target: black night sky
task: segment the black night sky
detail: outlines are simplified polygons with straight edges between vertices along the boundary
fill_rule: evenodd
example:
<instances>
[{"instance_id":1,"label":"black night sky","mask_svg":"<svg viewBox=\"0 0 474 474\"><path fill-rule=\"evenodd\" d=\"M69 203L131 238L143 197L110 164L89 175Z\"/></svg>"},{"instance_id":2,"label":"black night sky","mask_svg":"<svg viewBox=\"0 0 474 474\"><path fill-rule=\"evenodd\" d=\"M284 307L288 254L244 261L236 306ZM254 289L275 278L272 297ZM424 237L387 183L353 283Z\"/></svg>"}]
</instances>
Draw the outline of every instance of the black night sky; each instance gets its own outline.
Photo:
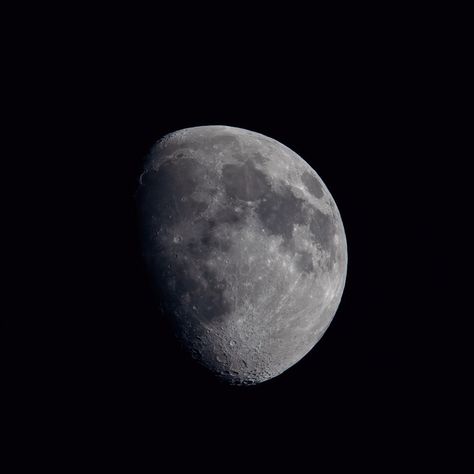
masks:
<instances>
[{"instance_id":1,"label":"black night sky","mask_svg":"<svg viewBox=\"0 0 474 474\"><path fill-rule=\"evenodd\" d=\"M377 452L383 461L420 449L418 439L431 430L436 403L432 395L443 388L434 376L441 364L429 349L435 342L428 333L439 311L426 302L443 291L442 271L433 256L438 246L432 238L444 213L442 201L433 208L429 190L441 175L435 163L443 143L435 125L440 104L433 100L432 57L423 44L397 40L398 36L355 32L349 35L312 33L306 28L259 34L255 23L252 38L220 28L212 34L196 30L184 37L182 28L159 28L153 43L146 36L149 26L112 27L117 36L100 35L105 24L98 22L86 43L79 37L61 45L53 35L46 43L57 52L49 59L33 54L33 63L45 73L28 93L37 101L31 120L38 121L44 109L54 121L46 133L62 156L53 167L53 185L46 190L47 200L58 209L51 224L58 229L42 248L45 290L37 290L47 309L38 313L22 313L7 320L5 354L18 409L29 420L34 420L33 438L48 430L72 434L72 446L63 440L65 451L92 444L114 457L117 450L134 449L163 460L172 453L176 463L205 462L222 456L246 470L251 456L259 456L263 466L285 454L293 458L293 473L301 462L317 468L319 453L342 450L333 459ZM225 124L256 131L282 142L306 160L322 178L338 205L347 235L349 261L345 292L334 320L320 342L306 357L279 377L254 387L229 387L217 381L187 358L172 338L167 322L158 318L138 246L134 195L143 159L154 142L167 133L189 126ZM40 214L33 214L34 229L45 225ZM55 267L48 264L53 253L58 256Z\"/></svg>"}]
</instances>

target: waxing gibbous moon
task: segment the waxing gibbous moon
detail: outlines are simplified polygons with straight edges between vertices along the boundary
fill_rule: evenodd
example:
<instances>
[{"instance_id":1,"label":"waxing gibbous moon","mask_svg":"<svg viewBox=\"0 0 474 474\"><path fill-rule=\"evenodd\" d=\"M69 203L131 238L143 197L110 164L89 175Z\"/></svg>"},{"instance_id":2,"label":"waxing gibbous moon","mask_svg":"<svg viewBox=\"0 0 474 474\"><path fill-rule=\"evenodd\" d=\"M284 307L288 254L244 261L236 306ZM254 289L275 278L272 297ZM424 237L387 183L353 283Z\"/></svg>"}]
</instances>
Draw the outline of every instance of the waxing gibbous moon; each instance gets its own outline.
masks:
<instances>
[{"instance_id":1,"label":"waxing gibbous moon","mask_svg":"<svg viewBox=\"0 0 474 474\"><path fill-rule=\"evenodd\" d=\"M231 384L256 384L279 375L305 356L316 344L330 324L342 296L347 270L347 245L342 221L334 200L319 176L301 157L279 142L256 132L225 126L200 126L177 131L166 136L155 145L146 160L137 193L143 255L162 308L171 318L178 337L192 356L214 373Z\"/></svg>"}]
</instances>

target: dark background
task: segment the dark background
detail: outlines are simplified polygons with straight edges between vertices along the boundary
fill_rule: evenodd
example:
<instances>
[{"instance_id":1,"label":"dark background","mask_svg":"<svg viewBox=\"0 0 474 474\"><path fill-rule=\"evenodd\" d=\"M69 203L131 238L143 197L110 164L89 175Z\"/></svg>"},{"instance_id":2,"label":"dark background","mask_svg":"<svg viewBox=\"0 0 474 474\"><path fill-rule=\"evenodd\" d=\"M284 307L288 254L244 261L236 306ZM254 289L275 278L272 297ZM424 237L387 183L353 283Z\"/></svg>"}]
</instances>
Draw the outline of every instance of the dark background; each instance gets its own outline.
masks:
<instances>
[{"instance_id":1,"label":"dark background","mask_svg":"<svg viewBox=\"0 0 474 474\"><path fill-rule=\"evenodd\" d=\"M444 258L438 259L443 232L450 227L443 183L447 172L438 165L447 144L439 126L446 99L439 94L443 40L405 23L404 28L384 22L359 27L346 17L342 23L281 17L273 26L254 12L243 27L226 22L195 24L189 11L185 18L165 14L145 22L113 14L88 17L87 27L63 21L54 32L43 31L41 44L23 39L29 60L15 58L26 70L15 81L23 103L16 108L16 120L32 124L34 147L19 142L36 161L27 175L37 182L36 167L42 171L41 192L27 202L28 218L24 248L33 248L40 262L17 269L19 281L30 280L34 289L6 318L4 351L17 431L80 460L90 452L115 461L131 451L158 464L169 455L177 465L221 459L247 470L256 454L264 466L288 456L296 473L298 463L317 466L319 457L330 455L330 462L352 462L361 457L388 464L431 448L430 438L443 419L443 362L434 348L442 343L432 335L432 328L441 324L445 276ZM349 265L343 300L329 329L314 350L287 372L258 386L240 388L223 385L189 360L172 339L167 322L158 317L138 249L134 195L144 156L158 138L177 129L215 123L255 130L284 143L305 159L325 181L339 208L347 234Z\"/></svg>"}]
</instances>

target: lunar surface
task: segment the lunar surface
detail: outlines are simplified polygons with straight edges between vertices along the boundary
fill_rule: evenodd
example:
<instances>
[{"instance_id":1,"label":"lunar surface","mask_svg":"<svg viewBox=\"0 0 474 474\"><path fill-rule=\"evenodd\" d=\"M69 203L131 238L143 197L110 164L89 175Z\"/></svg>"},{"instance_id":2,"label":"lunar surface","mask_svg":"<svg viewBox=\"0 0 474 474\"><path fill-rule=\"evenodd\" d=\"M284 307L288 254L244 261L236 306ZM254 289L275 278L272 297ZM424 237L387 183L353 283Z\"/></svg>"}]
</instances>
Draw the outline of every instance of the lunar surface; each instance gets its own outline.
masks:
<instances>
[{"instance_id":1,"label":"lunar surface","mask_svg":"<svg viewBox=\"0 0 474 474\"><path fill-rule=\"evenodd\" d=\"M203 126L181 130L167 135L154 146L146 160L137 193L143 253L163 312L171 316L177 335L191 355L214 373L231 384L256 384L277 376L296 363L313 348L330 324L342 296L347 271L347 249L343 224L334 200L318 175L302 158L281 143L258 133L228 126Z\"/></svg>"}]
</instances>

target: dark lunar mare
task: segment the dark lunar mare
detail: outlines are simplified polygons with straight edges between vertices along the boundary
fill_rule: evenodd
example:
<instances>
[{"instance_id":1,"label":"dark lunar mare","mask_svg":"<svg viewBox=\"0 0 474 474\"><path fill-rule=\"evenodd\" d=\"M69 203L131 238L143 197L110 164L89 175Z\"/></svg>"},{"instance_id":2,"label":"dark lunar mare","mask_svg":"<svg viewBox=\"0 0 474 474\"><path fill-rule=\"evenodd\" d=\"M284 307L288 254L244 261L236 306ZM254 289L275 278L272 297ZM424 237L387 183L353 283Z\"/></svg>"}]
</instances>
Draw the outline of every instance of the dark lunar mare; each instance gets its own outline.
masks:
<instances>
[{"instance_id":1,"label":"dark lunar mare","mask_svg":"<svg viewBox=\"0 0 474 474\"><path fill-rule=\"evenodd\" d=\"M331 262L334 261L336 250L333 238L336 232L335 227L330 216L321 212L320 210L315 208L310 221L310 230L316 242L320 244L322 249L329 253Z\"/></svg>"},{"instance_id":2,"label":"dark lunar mare","mask_svg":"<svg viewBox=\"0 0 474 474\"><path fill-rule=\"evenodd\" d=\"M263 197L270 192L270 186L265 175L255 167L255 165L249 159L243 164L239 165L231 164L225 164L222 171L224 186L228 197L232 199L238 199L244 201L254 201Z\"/></svg>"},{"instance_id":3,"label":"dark lunar mare","mask_svg":"<svg viewBox=\"0 0 474 474\"><path fill-rule=\"evenodd\" d=\"M322 198L324 194L321 181L315 177L311 174L306 171L302 173L301 179L303 183L312 195L317 198Z\"/></svg>"}]
</instances>

